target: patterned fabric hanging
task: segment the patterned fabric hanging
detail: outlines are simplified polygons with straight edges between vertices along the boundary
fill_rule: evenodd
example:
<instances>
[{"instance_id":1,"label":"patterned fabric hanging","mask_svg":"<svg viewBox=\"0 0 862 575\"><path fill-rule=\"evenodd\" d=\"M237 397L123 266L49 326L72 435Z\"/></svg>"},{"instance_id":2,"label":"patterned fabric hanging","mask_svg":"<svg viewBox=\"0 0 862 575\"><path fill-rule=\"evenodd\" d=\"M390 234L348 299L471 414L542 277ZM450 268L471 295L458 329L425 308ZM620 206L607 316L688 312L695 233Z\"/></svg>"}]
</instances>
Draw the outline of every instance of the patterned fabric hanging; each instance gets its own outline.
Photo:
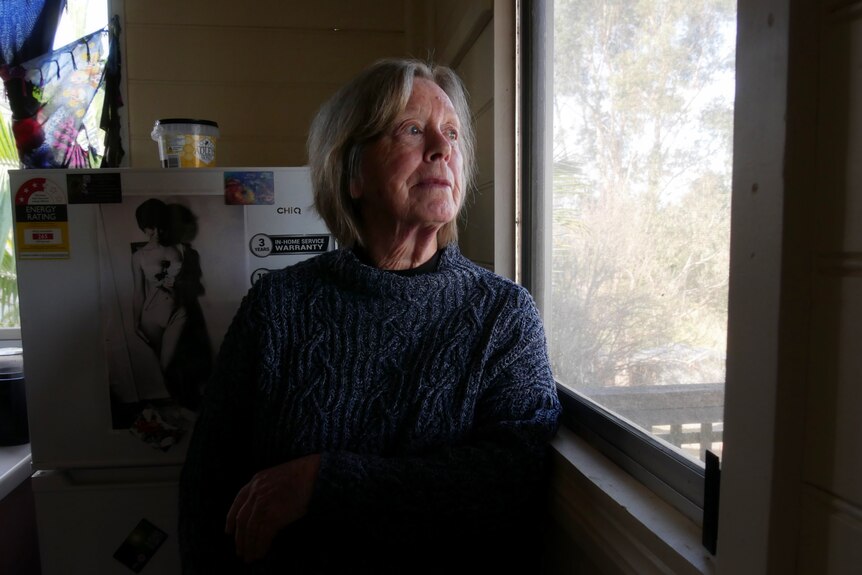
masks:
<instances>
[{"instance_id":1,"label":"patterned fabric hanging","mask_svg":"<svg viewBox=\"0 0 862 575\"><path fill-rule=\"evenodd\" d=\"M120 42L119 40L121 29L118 16L114 15L109 23L110 42L109 53L106 67L104 87L104 102L101 117L100 126L105 133L104 153L101 164L102 168L119 167L122 159L126 155L122 145L119 109L123 104L120 88L121 70Z\"/></svg>"},{"instance_id":2,"label":"patterned fabric hanging","mask_svg":"<svg viewBox=\"0 0 862 575\"><path fill-rule=\"evenodd\" d=\"M19 101L13 108L14 115L13 128L21 162L27 168L77 168L98 167L105 148L98 131L97 115L101 112L101 105L94 105L94 98L104 79L107 59L109 54L109 29L105 28L58 49L18 65L3 69L7 93L11 102Z\"/></svg>"}]
</instances>

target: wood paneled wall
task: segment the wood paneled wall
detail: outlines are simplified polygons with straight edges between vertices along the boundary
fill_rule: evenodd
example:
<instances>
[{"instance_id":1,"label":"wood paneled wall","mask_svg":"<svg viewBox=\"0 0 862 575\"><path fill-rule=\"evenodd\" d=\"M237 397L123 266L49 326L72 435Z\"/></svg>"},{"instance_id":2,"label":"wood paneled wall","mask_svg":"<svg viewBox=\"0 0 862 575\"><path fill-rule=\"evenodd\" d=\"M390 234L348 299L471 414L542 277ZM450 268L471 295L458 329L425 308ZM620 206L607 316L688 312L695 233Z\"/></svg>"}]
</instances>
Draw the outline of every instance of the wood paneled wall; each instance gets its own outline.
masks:
<instances>
[{"instance_id":1,"label":"wood paneled wall","mask_svg":"<svg viewBox=\"0 0 862 575\"><path fill-rule=\"evenodd\" d=\"M470 94L472 111L477 138L477 162L478 166L475 188L467 199L459 235L459 243L463 252L469 254L473 261L494 270L494 247L495 243L494 214L494 68L488 64L493 61L493 25L487 23L456 69L464 81Z\"/></svg>"},{"instance_id":2,"label":"wood paneled wall","mask_svg":"<svg viewBox=\"0 0 862 575\"><path fill-rule=\"evenodd\" d=\"M124 2L126 105L130 133L127 144L131 167L158 167L158 148L149 135L158 118L182 117L207 119L219 122L217 161L220 166L285 166L306 164L305 143L309 123L321 103L343 83L377 58L421 53L425 35L421 8L404 0L256 0L248 3L228 0L151 0Z\"/></svg>"},{"instance_id":3,"label":"wood paneled wall","mask_svg":"<svg viewBox=\"0 0 862 575\"><path fill-rule=\"evenodd\" d=\"M459 244L462 252L475 262L494 271L495 223L494 219L495 193L494 98L495 88L493 6L492 0L472 0L468 2L457 0L438 0L433 17L434 25L431 32L437 60L453 67L461 78L470 96L470 103L477 140L477 175L474 188L467 197L459 229Z\"/></svg>"},{"instance_id":4,"label":"wood paneled wall","mask_svg":"<svg viewBox=\"0 0 862 575\"><path fill-rule=\"evenodd\" d=\"M808 380L806 384L804 438L801 458L802 462L799 555L798 572L832 574L862 572L862 428L859 423L862 409L862 259L862 76L862 2L820 2L819 25L819 60L814 63L820 71L817 83L817 150L811 157L817 159L811 187L796 189L806 197L807 225L794 240L804 242L811 288Z\"/></svg>"}]
</instances>

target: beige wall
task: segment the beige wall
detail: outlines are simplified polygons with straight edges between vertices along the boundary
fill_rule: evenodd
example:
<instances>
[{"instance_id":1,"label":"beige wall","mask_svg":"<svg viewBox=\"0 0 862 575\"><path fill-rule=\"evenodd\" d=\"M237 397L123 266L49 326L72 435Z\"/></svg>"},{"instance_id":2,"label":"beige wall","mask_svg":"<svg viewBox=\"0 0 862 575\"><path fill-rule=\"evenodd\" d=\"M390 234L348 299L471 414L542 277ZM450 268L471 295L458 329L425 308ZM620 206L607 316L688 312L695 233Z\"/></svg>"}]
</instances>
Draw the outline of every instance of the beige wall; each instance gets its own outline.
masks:
<instances>
[{"instance_id":1,"label":"beige wall","mask_svg":"<svg viewBox=\"0 0 862 575\"><path fill-rule=\"evenodd\" d=\"M802 241L813 250L813 258L805 260L805 278L811 285L811 338L806 340L809 360L805 389L806 421L802 456L799 572L846 573L862 571L862 407L862 197L862 32L861 1L851 7L834 2L821 2L819 46L817 93L816 153L811 155L813 186L804 188L806 202L799 207L806 225L793 240ZM802 58L811 52L805 44Z\"/></svg>"},{"instance_id":2,"label":"beige wall","mask_svg":"<svg viewBox=\"0 0 862 575\"><path fill-rule=\"evenodd\" d=\"M493 91L494 85L494 68L488 63L493 61L493 26L490 22L484 28L471 49L457 68L457 72L464 79L471 96L471 105L477 137L477 152L478 168L475 188L465 207L459 241L462 251L475 262L494 270L494 103Z\"/></svg>"},{"instance_id":3,"label":"beige wall","mask_svg":"<svg viewBox=\"0 0 862 575\"><path fill-rule=\"evenodd\" d=\"M260 0L241 2L230 0L128 0L123 2L125 51L126 108L130 132L126 147L131 167L158 167L158 150L149 133L158 118L181 117L210 119L219 122L218 163L223 166L303 165L305 161L305 139L311 118L323 100L354 74L380 57L412 55L422 51L424 29L420 27L424 6L403 0Z\"/></svg>"},{"instance_id":4,"label":"beige wall","mask_svg":"<svg viewBox=\"0 0 862 575\"><path fill-rule=\"evenodd\" d=\"M470 95L470 103L477 139L477 159L478 167L474 190L468 197L462 216L459 231L459 244L463 253L475 262L489 269L494 270L494 89L494 43L493 2L489 0L473 0L469 2L454 0L446 0L435 3L433 39L438 59L454 68L462 79Z\"/></svg>"}]
</instances>

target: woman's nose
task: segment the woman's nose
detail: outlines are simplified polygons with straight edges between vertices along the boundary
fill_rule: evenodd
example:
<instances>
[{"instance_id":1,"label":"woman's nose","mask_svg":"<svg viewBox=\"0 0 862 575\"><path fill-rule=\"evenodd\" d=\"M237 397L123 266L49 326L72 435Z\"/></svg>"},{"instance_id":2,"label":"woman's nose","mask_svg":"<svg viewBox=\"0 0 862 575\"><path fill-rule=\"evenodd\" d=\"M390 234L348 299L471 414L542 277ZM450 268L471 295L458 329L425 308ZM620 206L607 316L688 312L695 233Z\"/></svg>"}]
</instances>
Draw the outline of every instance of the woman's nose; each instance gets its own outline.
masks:
<instances>
[{"instance_id":1,"label":"woman's nose","mask_svg":"<svg viewBox=\"0 0 862 575\"><path fill-rule=\"evenodd\" d=\"M426 131L426 161L434 161L439 160L448 161L452 151L452 143L445 131L438 129L430 129Z\"/></svg>"}]
</instances>

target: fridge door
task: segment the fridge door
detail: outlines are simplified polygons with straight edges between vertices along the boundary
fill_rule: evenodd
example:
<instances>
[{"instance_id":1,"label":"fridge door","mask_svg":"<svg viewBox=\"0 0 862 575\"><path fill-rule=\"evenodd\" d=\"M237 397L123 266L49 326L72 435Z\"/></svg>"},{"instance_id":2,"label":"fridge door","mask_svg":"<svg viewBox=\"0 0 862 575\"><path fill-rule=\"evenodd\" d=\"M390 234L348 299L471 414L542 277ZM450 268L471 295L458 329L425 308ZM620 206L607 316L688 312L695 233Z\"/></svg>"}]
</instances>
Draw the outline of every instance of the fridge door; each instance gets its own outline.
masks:
<instances>
[{"instance_id":1,"label":"fridge door","mask_svg":"<svg viewBox=\"0 0 862 575\"><path fill-rule=\"evenodd\" d=\"M219 169L48 171L21 170L10 173L15 220L22 338L33 463L35 470L181 464L199 400L225 332L245 292L261 275L334 248L324 224L314 211L308 168L225 168Z\"/></svg>"},{"instance_id":2,"label":"fridge door","mask_svg":"<svg viewBox=\"0 0 862 575\"><path fill-rule=\"evenodd\" d=\"M178 468L152 468L123 474L121 470L82 471L79 476L73 471L40 471L31 478L36 510L42 575L128 575L132 573L169 575L181 573L177 537L177 516Z\"/></svg>"}]
</instances>

